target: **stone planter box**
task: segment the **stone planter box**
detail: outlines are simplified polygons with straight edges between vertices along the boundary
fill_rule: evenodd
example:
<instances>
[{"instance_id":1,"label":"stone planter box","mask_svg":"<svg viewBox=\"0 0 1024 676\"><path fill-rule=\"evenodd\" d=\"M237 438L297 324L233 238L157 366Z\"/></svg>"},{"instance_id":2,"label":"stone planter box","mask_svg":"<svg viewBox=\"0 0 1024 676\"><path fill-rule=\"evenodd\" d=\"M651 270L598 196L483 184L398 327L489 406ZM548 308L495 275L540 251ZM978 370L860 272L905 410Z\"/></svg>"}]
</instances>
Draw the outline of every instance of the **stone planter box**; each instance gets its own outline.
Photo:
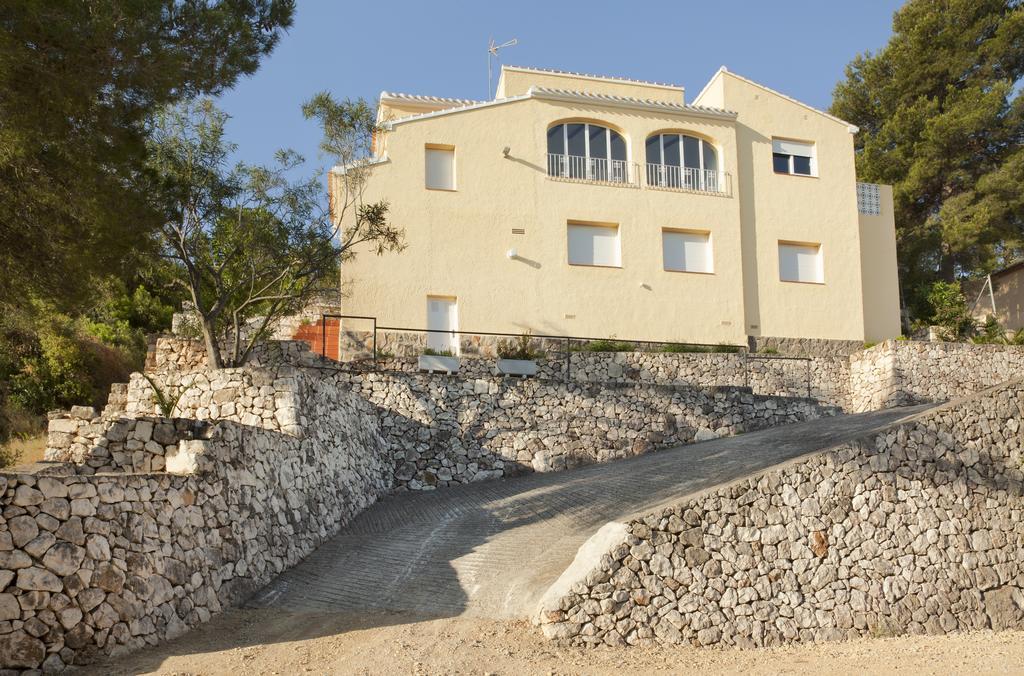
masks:
<instances>
[{"instance_id":1,"label":"stone planter box","mask_svg":"<svg viewBox=\"0 0 1024 676\"><path fill-rule=\"evenodd\" d=\"M420 355L418 359L418 366L421 371L436 372L442 372L451 374L458 372L461 361L459 357L455 357L435 355Z\"/></svg>"},{"instance_id":2,"label":"stone planter box","mask_svg":"<svg viewBox=\"0 0 1024 676\"><path fill-rule=\"evenodd\" d=\"M538 369L537 362L533 360L497 359L497 367L500 373L506 375L526 377L527 376L535 376Z\"/></svg>"}]
</instances>

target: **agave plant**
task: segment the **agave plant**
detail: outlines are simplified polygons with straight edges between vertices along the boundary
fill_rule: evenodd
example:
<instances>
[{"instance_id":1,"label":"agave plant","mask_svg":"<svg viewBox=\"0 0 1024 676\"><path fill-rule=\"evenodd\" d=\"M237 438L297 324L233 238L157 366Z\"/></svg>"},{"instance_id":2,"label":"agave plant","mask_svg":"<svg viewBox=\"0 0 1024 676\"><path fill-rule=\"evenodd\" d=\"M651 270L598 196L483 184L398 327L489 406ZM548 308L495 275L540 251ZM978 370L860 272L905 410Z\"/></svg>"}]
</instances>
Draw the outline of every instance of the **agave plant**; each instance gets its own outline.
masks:
<instances>
[{"instance_id":1,"label":"agave plant","mask_svg":"<svg viewBox=\"0 0 1024 676\"><path fill-rule=\"evenodd\" d=\"M154 391L153 397L153 401L157 406L160 411L162 416L168 418L172 417L175 409L187 388L176 388L172 391L165 392L148 374L142 373L143 377L149 382Z\"/></svg>"}]
</instances>

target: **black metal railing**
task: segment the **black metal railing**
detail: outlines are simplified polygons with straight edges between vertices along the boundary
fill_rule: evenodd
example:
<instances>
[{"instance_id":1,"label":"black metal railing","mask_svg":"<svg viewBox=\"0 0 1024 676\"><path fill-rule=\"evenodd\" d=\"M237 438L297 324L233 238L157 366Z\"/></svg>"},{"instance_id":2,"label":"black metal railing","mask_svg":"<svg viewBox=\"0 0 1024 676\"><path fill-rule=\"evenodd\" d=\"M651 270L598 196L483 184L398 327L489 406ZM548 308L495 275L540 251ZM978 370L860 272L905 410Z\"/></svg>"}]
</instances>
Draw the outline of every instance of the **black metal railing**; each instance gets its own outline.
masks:
<instances>
[{"instance_id":1,"label":"black metal railing","mask_svg":"<svg viewBox=\"0 0 1024 676\"><path fill-rule=\"evenodd\" d=\"M454 336L482 336L500 338L518 338L527 334L531 340L552 341L565 344L564 380L570 382L572 372L571 357L574 352L587 352L585 348L573 348L573 344L613 343L634 345L636 349L629 351L654 352L650 348L656 346L677 346L684 349L663 350L664 353L729 353L740 354L744 360L744 385L750 387L750 372L747 362L752 359L770 361L804 361L806 366L806 396L811 397L812 387L811 358L781 355L767 355L751 353L746 345L701 343L672 341L656 341L635 339L603 338L549 334L474 331L443 329L429 329L378 325L376 316L371 316L325 313L321 315L321 356L327 358L327 319L339 319L338 334L338 352L336 360L340 362L342 334L341 320L355 320L372 322L372 359L375 369L379 362L378 333L383 331L419 334L442 334Z\"/></svg>"}]
</instances>

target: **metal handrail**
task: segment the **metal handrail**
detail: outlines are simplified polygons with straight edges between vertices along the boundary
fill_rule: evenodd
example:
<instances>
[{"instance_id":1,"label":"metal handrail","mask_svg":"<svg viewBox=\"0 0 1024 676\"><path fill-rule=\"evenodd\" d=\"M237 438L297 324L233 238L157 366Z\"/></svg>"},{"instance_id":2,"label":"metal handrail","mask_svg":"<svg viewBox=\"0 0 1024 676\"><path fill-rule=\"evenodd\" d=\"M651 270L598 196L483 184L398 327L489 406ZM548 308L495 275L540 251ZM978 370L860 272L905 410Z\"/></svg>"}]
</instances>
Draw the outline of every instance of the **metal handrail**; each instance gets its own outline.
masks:
<instances>
[{"instance_id":1,"label":"metal handrail","mask_svg":"<svg viewBox=\"0 0 1024 676\"><path fill-rule=\"evenodd\" d=\"M752 359L788 361L804 361L807 367L806 376L807 397L811 397L811 358L782 355L763 355L750 352L746 345L698 343L675 341L658 341L631 339L603 338L549 334L529 334L531 339L565 341L565 381L570 382L571 368L572 342L611 341L645 346L658 345L683 345L697 347L722 348L734 348L737 354L742 354L744 361L745 386L749 386L749 371L746 360ZM377 335L378 331L391 331L413 333L488 336L506 338L519 338L524 333L470 331L445 329L427 329L378 325L376 316L354 315L323 313L321 317L322 338L320 355L326 358L326 319L350 319L371 321L373 328L372 353L374 366L378 364ZM340 353L341 327L339 323L339 359Z\"/></svg>"}]
</instances>

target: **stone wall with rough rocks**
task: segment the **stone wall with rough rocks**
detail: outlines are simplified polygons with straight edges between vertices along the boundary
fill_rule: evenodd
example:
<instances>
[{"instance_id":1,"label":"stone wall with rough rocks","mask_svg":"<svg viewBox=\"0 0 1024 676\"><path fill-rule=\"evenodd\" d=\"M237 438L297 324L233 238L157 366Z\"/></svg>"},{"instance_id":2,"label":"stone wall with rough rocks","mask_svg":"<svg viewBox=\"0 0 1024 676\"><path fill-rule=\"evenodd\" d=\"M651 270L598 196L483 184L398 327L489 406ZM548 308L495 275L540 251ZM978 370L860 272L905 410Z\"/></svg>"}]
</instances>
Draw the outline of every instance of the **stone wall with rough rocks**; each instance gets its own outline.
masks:
<instances>
[{"instance_id":1,"label":"stone wall with rough rocks","mask_svg":"<svg viewBox=\"0 0 1024 676\"><path fill-rule=\"evenodd\" d=\"M749 647L905 633L942 633L1024 627L1024 518L1024 472L1024 385L1016 381L904 420L882 432L689 499L622 524L594 559L598 565L581 573L565 595L552 594L537 613L546 635L579 644L635 645L656 642Z\"/></svg>"},{"instance_id":2,"label":"stone wall with rough rocks","mask_svg":"<svg viewBox=\"0 0 1024 676\"><path fill-rule=\"evenodd\" d=\"M773 337L750 337L747 341L747 347L753 352L770 352L788 356L811 357L846 357L855 352L865 348L864 341ZM420 332L385 330L379 329L377 333L377 350L396 356L411 357L421 354L426 344L426 333ZM347 320L348 328L341 333L341 354L343 359L363 358L372 354L373 342L373 332L356 326L371 326L368 320ZM469 334L460 334L459 339L461 353L492 357L496 355L499 342L511 340L503 337ZM564 352L566 340L557 338L535 338L532 342L543 350ZM574 347L579 347L584 341L573 341Z\"/></svg>"},{"instance_id":3,"label":"stone wall with rough rocks","mask_svg":"<svg viewBox=\"0 0 1024 676\"><path fill-rule=\"evenodd\" d=\"M0 667L52 670L169 639L206 620L222 608L240 600L301 559L391 487L391 462L369 403L317 375L283 367L272 372L234 370L191 382L195 391L185 413L204 411L228 418L205 424L193 418L163 418L146 411L115 411L100 417L85 409L51 419L48 463L0 474ZM142 383L136 380L128 390L129 408L146 409ZM215 395L233 390L231 401Z\"/></svg>"},{"instance_id":4,"label":"stone wall with rough rocks","mask_svg":"<svg viewBox=\"0 0 1024 676\"><path fill-rule=\"evenodd\" d=\"M965 343L924 342L891 340L850 356L850 389L849 410L863 411L928 402L946 401L1002 383L1024 374L1024 346L980 345Z\"/></svg>"},{"instance_id":5,"label":"stone wall with rough rocks","mask_svg":"<svg viewBox=\"0 0 1024 676\"><path fill-rule=\"evenodd\" d=\"M744 388L701 388L646 385L566 383L536 379L466 378L420 374L374 372L347 376L353 393L364 397L377 408L382 432L388 440L395 463L395 486L415 490L538 471L556 471L583 464L609 461L654 450L838 413L838 409L810 399L754 395Z\"/></svg>"},{"instance_id":6,"label":"stone wall with rough rocks","mask_svg":"<svg viewBox=\"0 0 1024 676\"><path fill-rule=\"evenodd\" d=\"M748 340L748 345L752 351L760 353L770 350L786 356L818 357L846 357L865 348L864 341L821 339L751 336Z\"/></svg>"}]
</instances>

